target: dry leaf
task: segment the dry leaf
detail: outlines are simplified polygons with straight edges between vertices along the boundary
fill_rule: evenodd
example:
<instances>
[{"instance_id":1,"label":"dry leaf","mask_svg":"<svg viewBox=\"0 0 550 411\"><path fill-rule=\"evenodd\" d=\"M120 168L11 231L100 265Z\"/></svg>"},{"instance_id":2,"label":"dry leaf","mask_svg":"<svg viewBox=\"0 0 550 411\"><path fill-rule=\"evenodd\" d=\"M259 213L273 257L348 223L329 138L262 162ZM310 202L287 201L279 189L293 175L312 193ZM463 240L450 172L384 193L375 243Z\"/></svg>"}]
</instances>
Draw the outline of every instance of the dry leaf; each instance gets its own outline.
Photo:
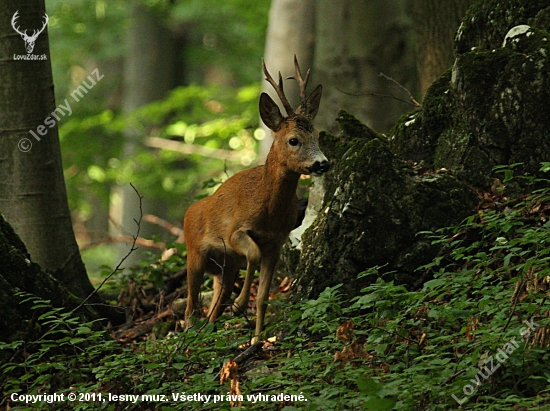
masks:
<instances>
[{"instance_id":1,"label":"dry leaf","mask_svg":"<svg viewBox=\"0 0 550 411\"><path fill-rule=\"evenodd\" d=\"M343 341L347 342L352 340L354 336L354 334L353 330L354 326L353 322L349 321L345 322L339 326L336 332L336 336Z\"/></svg>"}]
</instances>

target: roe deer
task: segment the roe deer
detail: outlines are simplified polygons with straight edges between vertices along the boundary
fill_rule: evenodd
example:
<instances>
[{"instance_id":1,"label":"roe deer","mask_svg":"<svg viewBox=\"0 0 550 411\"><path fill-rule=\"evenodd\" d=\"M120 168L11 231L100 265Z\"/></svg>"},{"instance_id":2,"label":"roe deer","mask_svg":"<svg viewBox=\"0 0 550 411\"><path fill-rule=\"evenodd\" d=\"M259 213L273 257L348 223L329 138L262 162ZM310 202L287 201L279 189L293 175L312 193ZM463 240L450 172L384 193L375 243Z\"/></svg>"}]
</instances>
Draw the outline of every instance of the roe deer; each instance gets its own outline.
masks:
<instances>
[{"instance_id":1,"label":"roe deer","mask_svg":"<svg viewBox=\"0 0 550 411\"><path fill-rule=\"evenodd\" d=\"M322 93L321 84L306 99L306 88L310 71L303 80L297 60L294 55L295 75L289 78L296 80L299 86L301 105L294 111L284 94L282 77L279 72L279 84L275 83L262 60L263 70L267 80L275 89L287 113L286 117L282 115L280 109L268 94L262 92L259 102L260 119L273 131L273 142L265 164L237 173L225 181L212 196L203 199L192 205L184 216L184 235L187 246L188 298L185 315L187 328L191 326L193 312L200 312L199 294L205 272L214 276L213 297L208 313L211 323L223 312L224 305L229 298L240 269L246 265L246 275L242 291L235 301L233 311L242 312L247 308L255 270L260 265L260 282L256 300L257 310L256 326L253 342L257 341L262 330L271 281L282 248L297 220L298 211L296 189L301 174L321 175L329 170L329 162L319 148L319 134L311 123L317 113Z\"/></svg>"}]
</instances>

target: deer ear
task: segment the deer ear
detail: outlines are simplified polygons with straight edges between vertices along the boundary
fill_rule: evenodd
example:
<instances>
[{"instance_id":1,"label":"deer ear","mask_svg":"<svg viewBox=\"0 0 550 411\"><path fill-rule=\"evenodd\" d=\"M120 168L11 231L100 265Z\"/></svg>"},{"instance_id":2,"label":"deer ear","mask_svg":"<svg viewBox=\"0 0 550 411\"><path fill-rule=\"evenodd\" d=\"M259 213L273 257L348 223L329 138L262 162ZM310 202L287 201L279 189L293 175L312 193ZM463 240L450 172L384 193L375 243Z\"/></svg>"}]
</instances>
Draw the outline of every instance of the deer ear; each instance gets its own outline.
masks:
<instances>
[{"instance_id":1,"label":"deer ear","mask_svg":"<svg viewBox=\"0 0 550 411\"><path fill-rule=\"evenodd\" d=\"M262 120L267 127L273 131L278 131L284 119L277 104L273 100L267 93L262 93L260 97L259 106L260 115Z\"/></svg>"},{"instance_id":2,"label":"deer ear","mask_svg":"<svg viewBox=\"0 0 550 411\"><path fill-rule=\"evenodd\" d=\"M306 101L307 112L305 114L309 116L313 120L317 114L322 94L322 85L318 85L315 89L309 96Z\"/></svg>"}]
</instances>

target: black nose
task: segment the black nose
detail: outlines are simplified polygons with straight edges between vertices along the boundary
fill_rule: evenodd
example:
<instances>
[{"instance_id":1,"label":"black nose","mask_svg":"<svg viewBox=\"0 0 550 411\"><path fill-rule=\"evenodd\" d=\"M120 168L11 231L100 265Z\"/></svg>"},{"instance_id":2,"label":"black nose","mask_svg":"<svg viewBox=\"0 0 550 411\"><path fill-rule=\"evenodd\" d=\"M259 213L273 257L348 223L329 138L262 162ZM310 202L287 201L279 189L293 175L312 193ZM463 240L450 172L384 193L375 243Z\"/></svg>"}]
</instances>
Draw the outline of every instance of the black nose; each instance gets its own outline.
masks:
<instances>
[{"instance_id":1,"label":"black nose","mask_svg":"<svg viewBox=\"0 0 550 411\"><path fill-rule=\"evenodd\" d=\"M313 174L322 174L328 172L330 168L330 162L326 160L320 162L318 161L317 161L311 166L307 169Z\"/></svg>"}]
</instances>

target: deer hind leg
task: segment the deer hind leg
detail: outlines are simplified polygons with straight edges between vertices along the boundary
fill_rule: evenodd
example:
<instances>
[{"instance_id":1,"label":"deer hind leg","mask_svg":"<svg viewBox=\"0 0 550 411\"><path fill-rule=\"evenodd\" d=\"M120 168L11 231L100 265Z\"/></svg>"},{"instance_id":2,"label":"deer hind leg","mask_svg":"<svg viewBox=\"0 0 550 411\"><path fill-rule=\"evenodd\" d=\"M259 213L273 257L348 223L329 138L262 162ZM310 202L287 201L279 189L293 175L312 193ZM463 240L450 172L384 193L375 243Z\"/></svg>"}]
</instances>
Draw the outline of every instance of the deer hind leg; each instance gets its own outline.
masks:
<instances>
[{"instance_id":1,"label":"deer hind leg","mask_svg":"<svg viewBox=\"0 0 550 411\"><path fill-rule=\"evenodd\" d=\"M232 309L234 313L240 314L244 312L248 306L250 295L250 290L254 277L254 273L260 262L260 249L256 243L245 230L238 230L231 235L230 242L231 247L240 254L246 256L247 260L247 266L245 279L241 293L235 300Z\"/></svg>"},{"instance_id":2,"label":"deer hind leg","mask_svg":"<svg viewBox=\"0 0 550 411\"><path fill-rule=\"evenodd\" d=\"M221 274L217 274L213 276L213 295L211 304L208 313L209 322L213 322L224 312L225 304L230 298L235 280L238 273L238 268L228 267L225 266Z\"/></svg>"}]
</instances>

